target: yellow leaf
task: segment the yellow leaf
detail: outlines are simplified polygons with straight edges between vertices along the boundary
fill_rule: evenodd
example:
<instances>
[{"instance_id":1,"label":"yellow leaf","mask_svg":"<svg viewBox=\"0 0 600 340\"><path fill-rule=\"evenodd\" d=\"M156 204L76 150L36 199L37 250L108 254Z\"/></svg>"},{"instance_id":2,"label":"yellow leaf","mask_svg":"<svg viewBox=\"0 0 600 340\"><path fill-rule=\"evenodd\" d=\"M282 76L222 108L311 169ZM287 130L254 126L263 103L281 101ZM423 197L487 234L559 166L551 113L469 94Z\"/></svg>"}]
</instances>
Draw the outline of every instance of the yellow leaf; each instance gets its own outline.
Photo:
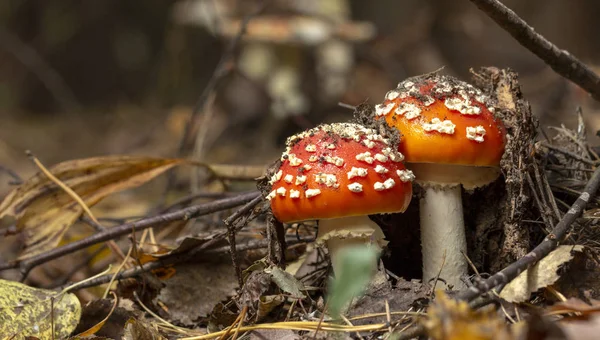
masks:
<instances>
[{"instance_id":1,"label":"yellow leaf","mask_svg":"<svg viewBox=\"0 0 600 340\"><path fill-rule=\"evenodd\" d=\"M498 315L494 308L486 308L479 310L472 310L466 301L458 301L448 297L441 291L437 291L435 303L429 308L427 314L428 318L424 323L428 336L435 340L511 340L516 338L507 325Z\"/></svg>"},{"instance_id":2,"label":"yellow leaf","mask_svg":"<svg viewBox=\"0 0 600 340\"><path fill-rule=\"evenodd\" d=\"M71 332L77 327L81 314L81 305L75 294L60 294L54 291L34 288L20 283L4 280L0 280L0 334L14 340L20 340L30 336L42 339L66 339ZM54 336L52 336L52 322L54 326Z\"/></svg>"},{"instance_id":3,"label":"yellow leaf","mask_svg":"<svg viewBox=\"0 0 600 340\"><path fill-rule=\"evenodd\" d=\"M509 302L523 302L528 300L531 294L541 288L546 287L556 282L560 277L557 272L560 267L573 258L573 252L581 252L584 246L578 245L562 245L548 254L548 255L520 274L513 280L506 285L500 293L500 297Z\"/></svg>"},{"instance_id":4,"label":"yellow leaf","mask_svg":"<svg viewBox=\"0 0 600 340\"><path fill-rule=\"evenodd\" d=\"M82 207L75 202L72 197L42 173L38 173L8 194L0 206L0 218L9 215L16 217L18 230L22 232L24 237L24 249L19 257L20 261L55 247L68 229L83 212ZM186 162L181 159L167 159L117 155L67 161L58 164L48 169L52 174L76 193L85 203L88 207L95 204L108 195L143 184L176 165Z\"/></svg>"}]
</instances>

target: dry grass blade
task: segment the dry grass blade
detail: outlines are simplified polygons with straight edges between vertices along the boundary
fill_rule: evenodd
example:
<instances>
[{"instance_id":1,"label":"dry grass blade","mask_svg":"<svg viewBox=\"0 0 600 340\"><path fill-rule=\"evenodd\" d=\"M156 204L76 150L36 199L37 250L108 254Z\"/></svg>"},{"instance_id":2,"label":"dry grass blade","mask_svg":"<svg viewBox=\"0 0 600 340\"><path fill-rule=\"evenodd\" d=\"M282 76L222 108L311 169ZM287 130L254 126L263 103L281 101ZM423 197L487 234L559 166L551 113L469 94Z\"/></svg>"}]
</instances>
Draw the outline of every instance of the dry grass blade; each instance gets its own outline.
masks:
<instances>
[{"instance_id":1,"label":"dry grass blade","mask_svg":"<svg viewBox=\"0 0 600 340\"><path fill-rule=\"evenodd\" d=\"M378 331L386 328L387 324L374 324L354 326L349 326L330 323L322 323L315 321L286 321L288 322L268 323L240 327L239 330L241 332L264 329L284 329L303 331L316 331L317 329L325 331L338 332L343 332L347 333L352 332L357 332ZM212 339L220 337L228 332L228 330L221 331L203 335L181 338L183 340L197 340Z\"/></svg>"},{"instance_id":2,"label":"dry grass blade","mask_svg":"<svg viewBox=\"0 0 600 340\"><path fill-rule=\"evenodd\" d=\"M28 258L47 250L55 247L68 229L83 213L83 208L68 194L43 173L38 173L8 194L0 206L0 218L10 215L16 217L18 230L24 234L24 249L19 259ZM105 197L113 193L141 185L174 166L185 162L184 160L129 156L107 156L67 161L58 164L48 169L52 175L67 186L80 197L87 206L92 206Z\"/></svg>"}]
</instances>

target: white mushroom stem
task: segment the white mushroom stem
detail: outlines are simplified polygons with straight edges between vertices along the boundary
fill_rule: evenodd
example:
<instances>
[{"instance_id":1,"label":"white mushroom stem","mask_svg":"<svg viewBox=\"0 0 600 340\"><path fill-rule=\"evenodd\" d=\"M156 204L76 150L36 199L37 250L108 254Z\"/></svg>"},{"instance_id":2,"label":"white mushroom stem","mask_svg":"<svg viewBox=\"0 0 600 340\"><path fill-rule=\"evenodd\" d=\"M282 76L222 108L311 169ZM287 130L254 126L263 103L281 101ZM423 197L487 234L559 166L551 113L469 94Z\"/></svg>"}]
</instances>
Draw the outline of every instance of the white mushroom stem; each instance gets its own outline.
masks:
<instances>
[{"instance_id":1,"label":"white mushroom stem","mask_svg":"<svg viewBox=\"0 0 600 340\"><path fill-rule=\"evenodd\" d=\"M363 215L361 216L355 216L332 219L323 219L319 221L318 234L317 239L326 242L330 256L334 273L339 273L341 270L342 260L337 255L340 250L348 246L358 244L363 244L373 246L379 253L386 242L384 239L384 235L380 227L367 216ZM374 263L373 268L377 268L377 263Z\"/></svg>"},{"instance_id":2,"label":"white mushroom stem","mask_svg":"<svg viewBox=\"0 0 600 340\"><path fill-rule=\"evenodd\" d=\"M440 278L444 279L448 285L453 285L455 289L465 288L465 284L459 278L468 272L467 262L465 256L467 250L461 192L461 185L431 185L423 184L424 194L420 201L420 221L423 263L423 279L425 283L440 274Z\"/></svg>"}]
</instances>

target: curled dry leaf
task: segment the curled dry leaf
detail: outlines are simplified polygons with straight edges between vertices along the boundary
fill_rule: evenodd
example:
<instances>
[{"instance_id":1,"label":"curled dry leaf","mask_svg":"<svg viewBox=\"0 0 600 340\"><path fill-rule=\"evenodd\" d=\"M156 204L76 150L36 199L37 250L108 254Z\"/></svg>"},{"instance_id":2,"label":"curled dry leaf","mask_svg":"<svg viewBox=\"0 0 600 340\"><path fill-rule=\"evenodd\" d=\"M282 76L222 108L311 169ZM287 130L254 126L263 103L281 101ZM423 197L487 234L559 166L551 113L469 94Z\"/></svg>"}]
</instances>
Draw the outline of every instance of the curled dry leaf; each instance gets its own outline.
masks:
<instances>
[{"instance_id":1,"label":"curled dry leaf","mask_svg":"<svg viewBox=\"0 0 600 340\"><path fill-rule=\"evenodd\" d=\"M564 245L560 246L527 270L523 272L513 280L507 284L500 294L502 298L509 302L523 302L528 300L531 294L541 288L546 287L556 282L559 278L557 271L561 266L573 258L573 252L579 252L583 250L583 246L577 245Z\"/></svg>"},{"instance_id":2,"label":"curled dry leaf","mask_svg":"<svg viewBox=\"0 0 600 340\"><path fill-rule=\"evenodd\" d=\"M277 307L284 303L286 299L283 295L270 295L266 296L261 296L258 303L257 318L256 316L257 321L264 319L267 315Z\"/></svg>"},{"instance_id":3,"label":"curled dry leaf","mask_svg":"<svg viewBox=\"0 0 600 340\"><path fill-rule=\"evenodd\" d=\"M0 205L0 218L7 216L14 216L17 220L17 228L23 234L24 248L18 259L24 259L53 248L57 245L66 231L79 217L83 211L82 207L75 202L72 197L42 173L38 173L10 192ZM143 184L176 165L186 162L181 159L167 159L131 156L106 156L66 161L49 168L51 173L80 196L87 206L92 206L108 195Z\"/></svg>"},{"instance_id":4,"label":"curled dry leaf","mask_svg":"<svg viewBox=\"0 0 600 340\"><path fill-rule=\"evenodd\" d=\"M51 290L38 289L16 282L0 280L0 334L4 337L17 340L33 337L41 339L66 339L78 324L81 314L81 304L75 295L70 293L60 294ZM52 321L54 325L54 335L52 335Z\"/></svg>"}]
</instances>

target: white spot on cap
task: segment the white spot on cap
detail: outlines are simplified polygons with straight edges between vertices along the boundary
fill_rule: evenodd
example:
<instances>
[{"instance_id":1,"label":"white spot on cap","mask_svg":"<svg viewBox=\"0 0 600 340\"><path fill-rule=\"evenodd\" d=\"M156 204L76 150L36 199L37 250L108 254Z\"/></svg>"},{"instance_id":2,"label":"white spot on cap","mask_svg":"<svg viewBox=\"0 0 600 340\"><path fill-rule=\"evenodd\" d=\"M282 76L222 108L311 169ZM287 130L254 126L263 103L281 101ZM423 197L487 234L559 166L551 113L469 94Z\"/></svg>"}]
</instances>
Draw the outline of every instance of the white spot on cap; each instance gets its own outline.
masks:
<instances>
[{"instance_id":1,"label":"white spot on cap","mask_svg":"<svg viewBox=\"0 0 600 340\"><path fill-rule=\"evenodd\" d=\"M375 142L371 140L365 139L364 141L363 139L363 144L369 148L370 149L372 149L376 144Z\"/></svg>"},{"instance_id":2,"label":"white spot on cap","mask_svg":"<svg viewBox=\"0 0 600 340\"><path fill-rule=\"evenodd\" d=\"M383 163L388 161L388 157L382 154L378 153L374 155L374 158L378 161Z\"/></svg>"},{"instance_id":3,"label":"white spot on cap","mask_svg":"<svg viewBox=\"0 0 600 340\"><path fill-rule=\"evenodd\" d=\"M296 175L296 179L295 183L296 185L300 185L306 182L307 177L304 175L298 175L297 177Z\"/></svg>"},{"instance_id":4,"label":"white spot on cap","mask_svg":"<svg viewBox=\"0 0 600 340\"><path fill-rule=\"evenodd\" d=\"M466 127L466 135L467 139L472 140L473 140L480 143L484 141L484 137L486 133L486 131L484 127L480 125L481 126L471 127Z\"/></svg>"},{"instance_id":5,"label":"white spot on cap","mask_svg":"<svg viewBox=\"0 0 600 340\"><path fill-rule=\"evenodd\" d=\"M307 171L311 170L312 168L312 166L307 164L303 166L304 170Z\"/></svg>"},{"instance_id":6,"label":"white spot on cap","mask_svg":"<svg viewBox=\"0 0 600 340\"><path fill-rule=\"evenodd\" d=\"M454 134L455 124L452 123L452 121L448 120L441 121L439 118L433 118L431 122L432 123L423 123L423 129L428 132L432 131L436 131L441 133L450 134Z\"/></svg>"},{"instance_id":7,"label":"white spot on cap","mask_svg":"<svg viewBox=\"0 0 600 340\"><path fill-rule=\"evenodd\" d=\"M353 192L358 193L363 191L363 186L359 183L353 182L355 183L352 183L347 186L350 191Z\"/></svg>"},{"instance_id":8,"label":"white spot on cap","mask_svg":"<svg viewBox=\"0 0 600 340\"><path fill-rule=\"evenodd\" d=\"M462 97L456 97L446 98L445 102L445 106L449 109L458 111L462 114L469 115L479 115L481 112L481 108L476 105L472 105L469 97L464 90L460 90L458 94Z\"/></svg>"},{"instance_id":9,"label":"white spot on cap","mask_svg":"<svg viewBox=\"0 0 600 340\"><path fill-rule=\"evenodd\" d=\"M379 104L375 105L375 112L376 116L384 116L388 114L392 109L395 105L394 103L388 103L387 105L381 104Z\"/></svg>"},{"instance_id":10,"label":"white spot on cap","mask_svg":"<svg viewBox=\"0 0 600 340\"><path fill-rule=\"evenodd\" d=\"M320 173L315 175L315 181L320 184L324 184L328 187L335 187L335 188L339 187L339 184L337 184L337 177L333 174Z\"/></svg>"},{"instance_id":11,"label":"white spot on cap","mask_svg":"<svg viewBox=\"0 0 600 340\"><path fill-rule=\"evenodd\" d=\"M334 144L329 144L325 147L328 149L332 150L336 149L336 145Z\"/></svg>"},{"instance_id":12,"label":"white spot on cap","mask_svg":"<svg viewBox=\"0 0 600 340\"><path fill-rule=\"evenodd\" d=\"M364 168L351 167L353 168L347 173L348 179L351 179L355 177L366 177L368 173L368 169Z\"/></svg>"},{"instance_id":13,"label":"white spot on cap","mask_svg":"<svg viewBox=\"0 0 600 340\"><path fill-rule=\"evenodd\" d=\"M382 191L384 190L393 188L395 185L395 181L391 178L388 179L382 183L380 182L376 182L374 185L374 189L377 191Z\"/></svg>"},{"instance_id":14,"label":"white spot on cap","mask_svg":"<svg viewBox=\"0 0 600 340\"><path fill-rule=\"evenodd\" d=\"M390 160L391 160L394 162L401 162L404 160L404 156L402 153L398 152L394 152L389 155Z\"/></svg>"},{"instance_id":15,"label":"white spot on cap","mask_svg":"<svg viewBox=\"0 0 600 340\"><path fill-rule=\"evenodd\" d=\"M272 176L269 182L269 184L273 184L281 179L283 173L282 170L280 170Z\"/></svg>"},{"instance_id":16,"label":"white spot on cap","mask_svg":"<svg viewBox=\"0 0 600 340\"><path fill-rule=\"evenodd\" d=\"M299 198L300 196L300 191L292 189L290 191L290 198Z\"/></svg>"},{"instance_id":17,"label":"white spot on cap","mask_svg":"<svg viewBox=\"0 0 600 340\"><path fill-rule=\"evenodd\" d=\"M388 100L392 100L397 99L400 93L398 91L392 90L388 92L387 92L385 96L386 99Z\"/></svg>"},{"instance_id":18,"label":"white spot on cap","mask_svg":"<svg viewBox=\"0 0 600 340\"><path fill-rule=\"evenodd\" d=\"M415 176L411 170L397 170L396 172L402 182L410 182L414 180L415 178Z\"/></svg>"},{"instance_id":19,"label":"white spot on cap","mask_svg":"<svg viewBox=\"0 0 600 340\"><path fill-rule=\"evenodd\" d=\"M286 192L286 188L282 187L279 187L276 191L276 193L280 196L285 197Z\"/></svg>"},{"instance_id":20,"label":"white spot on cap","mask_svg":"<svg viewBox=\"0 0 600 340\"><path fill-rule=\"evenodd\" d=\"M307 189L305 192L306 198L310 198L318 195L322 192L318 189Z\"/></svg>"},{"instance_id":21,"label":"white spot on cap","mask_svg":"<svg viewBox=\"0 0 600 340\"><path fill-rule=\"evenodd\" d=\"M388 147L383 149L382 148L381 152L383 155L388 156L391 161L396 162L400 162L404 160L404 157L400 152L392 150L392 149Z\"/></svg>"},{"instance_id":22,"label":"white spot on cap","mask_svg":"<svg viewBox=\"0 0 600 340\"><path fill-rule=\"evenodd\" d=\"M284 177L284 181L288 183L292 183L293 179L293 175L289 174L288 174Z\"/></svg>"},{"instance_id":23,"label":"white spot on cap","mask_svg":"<svg viewBox=\"0 0 600 340\"><path fill-rule=\"evenodd\" d=\"M327 156L325 158L326 163L334 164L337 166L342 166L344 163L344 159L340 157L334 156L335 157Z\"/></svg>"},{"instance_id":24,"label":"white spot on cap","mask_svg":"<svg viewBox=\"0 0 600 340\"><path fill-rule=\"evenodd\" d=\"M290 163L291 166L299 166L301 163L302 165L302 160L295 155L296 154L292 154L294 153L288 155L288 159Z\"/></svg>"},{"instance_id":25,"label":"white spot on cap","mask_svg":"<svg viewBox=\"0 0 600 340\"><path fill-rule=\"evenodd\" d=\"M377 165L375 168L375 172L381 174L387 173L389 170L386 168L380 165Z\"/></svg>"},{"instance_id":26,"label":"white spot on cap","mask_svg":"<svg viewBox=\"0 0 600 340\"><path fill-rule=\"evenodd\" d=\"M374 160L372 156L371 158L371 153L367 151L368 152L361 153L356 155L356 159L360 161L363 161L369 164L372 164Z\"/></svg>"},{"instance_id":27,"label":"white spot on cap","mask_svg":"<svg viewBox=\"0 0 600 340\"><path fill-rule=\"evenodd\" d=\"M276 191L274 190L270 192L266 197L266 199L270 201L271 200L274 198L275 198L276 194Z\"/></svg>"},{"instance_id":28,"label":"white spot on cap","mask_svg":"<svg viewBox=\"0 0 600 340\"><path fill-rule=\"evenodd\" d=\"M401 103L395 111L395 114L400 115L404 115L406 119L411 120L420 116L421 110L417 105L410 103Z\"/></svg>"},{"instance_id":29,"label":"white spot on cap","mask_svg":"<svg viewBox=\"0 0 600 340\"><path fill-rule=\"evenodd\" d=\"M312 155L310 156L309 157L309 161L312 162L316 162L318 158L316 155Z\"/></svg>"},{"instance_id":30,"label":"white spot on cap","mask_svg":"<svg viewBox=\"0 0 600 340\"><path fill-rule=\"evenodd\" d=\"M309 152L316 152L316 145L312 144L308 144L305 148L306 151Z\"/></svg>"},{"instance_id":31,"label":"white spot on cap","mask_svg":"<svg viewBox=\"0 0 600 340\"><path fill-rule=\"evenodd\" d=\"M410 87L414 86L414 82L410 81L406 81L404 82L399 84L398 86L403 85L404 88L407 89L412 88Z\"/></svg>"}]
</instances>

